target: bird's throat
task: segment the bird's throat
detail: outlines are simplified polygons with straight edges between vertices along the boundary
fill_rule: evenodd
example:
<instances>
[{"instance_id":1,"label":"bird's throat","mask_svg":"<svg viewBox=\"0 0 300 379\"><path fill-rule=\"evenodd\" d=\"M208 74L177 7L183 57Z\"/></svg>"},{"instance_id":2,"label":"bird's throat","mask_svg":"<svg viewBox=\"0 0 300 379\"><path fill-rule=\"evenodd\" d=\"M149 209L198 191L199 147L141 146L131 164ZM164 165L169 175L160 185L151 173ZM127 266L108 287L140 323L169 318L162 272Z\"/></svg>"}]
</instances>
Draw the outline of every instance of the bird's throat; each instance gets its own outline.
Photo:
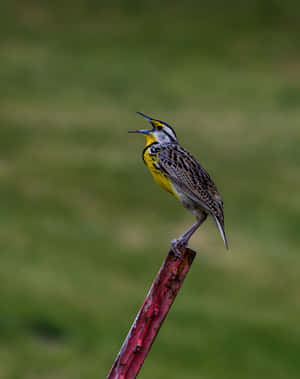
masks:
<instances>
[{"instance_id":1,"label":"bird's throat","mask_svg":"<svg viewBox=\"0 0 300 379\"><path fill-rule=\"evenodd\" d=\"M146 139L146 143L145 147L146 147L153 143L157 141L156 137L152 134L149 134L145 135Z\"/></svg>"}]
</instances>

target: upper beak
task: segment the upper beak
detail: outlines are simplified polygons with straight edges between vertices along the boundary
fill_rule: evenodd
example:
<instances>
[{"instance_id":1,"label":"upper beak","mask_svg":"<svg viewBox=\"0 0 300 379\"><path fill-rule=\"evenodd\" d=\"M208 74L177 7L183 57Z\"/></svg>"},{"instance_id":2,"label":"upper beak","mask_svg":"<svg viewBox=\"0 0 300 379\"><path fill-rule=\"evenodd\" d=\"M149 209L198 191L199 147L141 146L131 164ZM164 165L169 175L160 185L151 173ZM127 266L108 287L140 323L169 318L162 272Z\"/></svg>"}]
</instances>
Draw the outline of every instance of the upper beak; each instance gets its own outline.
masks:
<instances>
[{"instance_id":1,"label":"upper beak","mask_svg":"<svg viewBox=\"0 0 300 379\"><path fill-rule=\"evenodd\" d=\"M130 133L137 133L148 134L152 131L153 131L154 127L152 130L146 129L138 130L134 130L128 132ZM151 117L147 116L144 114L140 112L135 112L138 114L142 116L151 123L152 126L152 121L153 119Z\"/></svg>"},{"instance_id":2,"label":"upper beak","mask_svg":"<svg viewBox=\"0 0 300 379\"><path fill-rule=\"evenodd\" d=\"M147 119L151 124L153 119L150 117L140 112L135 112L140 115L146 119Z\"/></svg>"}]
</instances>

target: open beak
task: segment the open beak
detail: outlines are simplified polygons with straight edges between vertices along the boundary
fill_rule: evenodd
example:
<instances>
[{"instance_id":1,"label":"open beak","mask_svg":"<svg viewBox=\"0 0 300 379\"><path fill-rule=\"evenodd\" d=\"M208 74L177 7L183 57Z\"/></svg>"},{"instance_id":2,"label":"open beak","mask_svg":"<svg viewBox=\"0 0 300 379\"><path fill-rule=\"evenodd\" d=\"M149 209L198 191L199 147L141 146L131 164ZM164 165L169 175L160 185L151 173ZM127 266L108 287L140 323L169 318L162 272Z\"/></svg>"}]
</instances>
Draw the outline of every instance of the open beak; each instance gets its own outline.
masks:
<instances>
[{"instance_id":1,"label":"open beak","mask_svg":"<svg viewBox=\"0 0 300 379\"><path fill-rule=\"evenodd\" d=\"M153 129L149 130L149 129L136 130L128 131L130 133L137 133L146 134L150 134L150 132L152 132L154 128L153 126ZM147 116L144 114L140 112L135 112L140 115L150 122L151 125L154 126L152 125L152 121L153 119L151 117Z\"/></svg>"}]
</instances>

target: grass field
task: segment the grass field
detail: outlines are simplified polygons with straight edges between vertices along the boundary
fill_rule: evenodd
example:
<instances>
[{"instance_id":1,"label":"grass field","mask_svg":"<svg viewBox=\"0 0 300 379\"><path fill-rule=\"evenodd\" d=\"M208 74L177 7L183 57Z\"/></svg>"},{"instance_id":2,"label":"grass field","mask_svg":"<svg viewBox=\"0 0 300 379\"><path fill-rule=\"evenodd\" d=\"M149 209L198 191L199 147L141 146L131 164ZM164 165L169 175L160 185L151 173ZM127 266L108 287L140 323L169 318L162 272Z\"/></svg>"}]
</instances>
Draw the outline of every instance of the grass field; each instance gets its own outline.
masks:
<instances>
[{"instance_id":1,"label":"grass field","mask_svg":"<svg viewBox=\"0 0 300 379\"><path fill-rule=\"evenodd\" d=\"M267 379L295 379L300 377L300 304L299 300L300 278L300 175L300 89L299 4L294 1L280 2L267 0L245 4L230 0L225 7L218 0L209 5L191 1L182 6L180 2L115 2L115 8L95 1L5 2L1 5L0 62L0 290L1 300L0 325L0 379L93 379L105 377L160 265L169 248L170 240L179 235L194 222L193 216L155 185L140 158L144 142L141 136L127 134L127 130L148 127L134 111L140 111L170 123L176 130L181 144L192 152L213 176L225 201L225 220L230 252L226 252L219 234L211 220L205 223L191 241L191 247L199 251L194 264L140 374L142 379Z\"/></svg>"}]
</instances>

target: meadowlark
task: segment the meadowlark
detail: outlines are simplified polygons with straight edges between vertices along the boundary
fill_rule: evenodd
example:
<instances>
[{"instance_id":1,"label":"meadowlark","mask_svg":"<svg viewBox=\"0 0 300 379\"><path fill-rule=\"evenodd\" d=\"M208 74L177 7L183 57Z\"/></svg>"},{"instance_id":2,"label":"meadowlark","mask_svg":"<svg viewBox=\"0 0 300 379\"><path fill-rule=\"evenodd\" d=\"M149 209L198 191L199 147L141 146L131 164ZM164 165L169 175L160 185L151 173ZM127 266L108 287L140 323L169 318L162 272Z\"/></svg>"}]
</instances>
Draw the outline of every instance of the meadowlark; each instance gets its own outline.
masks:
<instances>
[{"instance_id":1,"label":"meadowlark","mask_svg":"<svg viewBox=\"0 0 300 379\"><path fill-rule=\"evenodd\" d=\"M222 199L214 183L207 172L191 154L179 145L174 129L165 122L152 118L140 112L136 112L150 122L152 129L133 130L128 133L141 133L145 135L146 139L146 145L142 154L144 162L147 166L156 182L163 188L173 195L190 211L196 216L196 223L177 239L172 240L171 245L176 256L181 256L181 252L183 248L187 247L189 240L194 233L210 214L220 232L226 247L228 249L227 241L224 229L224 208Z\"/></svg>"}]
</instances>

